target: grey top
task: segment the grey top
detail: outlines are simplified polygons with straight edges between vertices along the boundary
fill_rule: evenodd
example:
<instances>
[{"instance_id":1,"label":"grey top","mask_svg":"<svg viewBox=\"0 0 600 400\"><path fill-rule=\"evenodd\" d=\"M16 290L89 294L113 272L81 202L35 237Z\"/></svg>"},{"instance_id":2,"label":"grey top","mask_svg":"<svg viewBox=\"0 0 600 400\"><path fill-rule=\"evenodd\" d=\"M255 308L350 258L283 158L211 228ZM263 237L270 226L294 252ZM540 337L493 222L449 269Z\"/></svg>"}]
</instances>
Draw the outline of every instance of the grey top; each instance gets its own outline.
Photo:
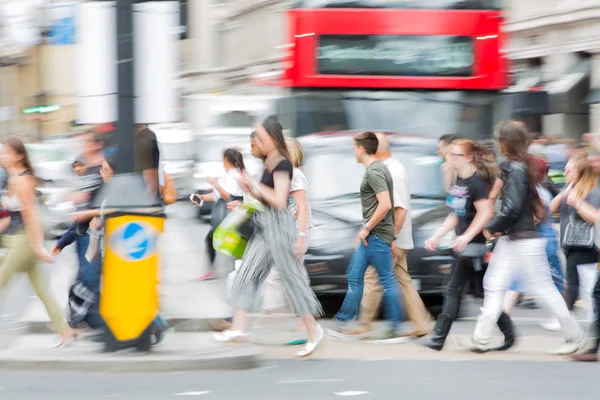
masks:
<instances>
[{"instance_id":1,"label":"grey top","mask_svg":"<svg viewBox=\"0 0 600 400\"><path fill-rule=\"evenodd\" d=\"M569 223L571 216L578 220L582 220L582 219L574 208L567 204L566 200L563 200L559 206L560 220L560 224L561 244L565 243L564 242L564 234ZM600 208L600 190L597 185L590 191L585 200L587 202L597 209Z\"/></svg>"}]
</instances>

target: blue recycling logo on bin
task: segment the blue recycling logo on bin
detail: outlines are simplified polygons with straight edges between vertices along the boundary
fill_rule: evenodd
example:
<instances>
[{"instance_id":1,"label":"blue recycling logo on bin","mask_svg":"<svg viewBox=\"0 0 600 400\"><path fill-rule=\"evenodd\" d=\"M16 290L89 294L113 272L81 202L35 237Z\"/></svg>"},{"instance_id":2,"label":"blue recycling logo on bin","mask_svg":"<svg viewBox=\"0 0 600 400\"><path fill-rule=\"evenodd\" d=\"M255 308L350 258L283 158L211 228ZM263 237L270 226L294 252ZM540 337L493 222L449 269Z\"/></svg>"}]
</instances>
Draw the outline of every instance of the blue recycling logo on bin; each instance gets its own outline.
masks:
<instances>
[{"instance_id":1,"label":"blue recycling logo on bin","mask_svg":"<svg viewBox=\"0 0 600 400\"><path fill-rule=\"evenodd\" d=\"M140 222L130 222L119 226L113 233L110 239L110 243L112 250L116 255L124 260L132 262L144 260L150 257L156 253L158 233L154 227L146 223Z\"/></svg>"}]
</instances>

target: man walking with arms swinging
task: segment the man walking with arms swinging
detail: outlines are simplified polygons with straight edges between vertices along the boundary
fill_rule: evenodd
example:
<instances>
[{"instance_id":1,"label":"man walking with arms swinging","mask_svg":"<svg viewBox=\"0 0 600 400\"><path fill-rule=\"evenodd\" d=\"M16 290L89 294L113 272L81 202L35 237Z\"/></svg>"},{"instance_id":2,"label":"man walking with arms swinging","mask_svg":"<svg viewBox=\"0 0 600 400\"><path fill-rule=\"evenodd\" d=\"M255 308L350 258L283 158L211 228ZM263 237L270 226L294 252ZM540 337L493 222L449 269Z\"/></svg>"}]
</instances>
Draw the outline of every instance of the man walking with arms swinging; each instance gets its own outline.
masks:
<instances>
[{"instance_id":1,"label":"man walking with arms swinging","mask_svg":"<svg viewBox=\"0 0 600 400\"><path fill-rule=\"evenodd\" d=\"M391 175L386 166L377 159L376 154L378 143L377 136L371 132L361 132L354 137L354 154L357 161L365 166L366 170L360 189L363 218L363 225L358 234L357 240L358 244L347 271L348 283L348 290L340 311L336 314L335 320L342 325L335 331L330 331L331 335L342 339L350 337L346 324L356 318L358 314L363 293L365 272L370 264L374 267L384 290L383 295L383 300L385 315L390 321L390 337L397 336L399 326L403 319L403 312L398 283L393 273L392 244L395 240L394 227L393 192L393 183Z\"/></svg>"}]
</instances>

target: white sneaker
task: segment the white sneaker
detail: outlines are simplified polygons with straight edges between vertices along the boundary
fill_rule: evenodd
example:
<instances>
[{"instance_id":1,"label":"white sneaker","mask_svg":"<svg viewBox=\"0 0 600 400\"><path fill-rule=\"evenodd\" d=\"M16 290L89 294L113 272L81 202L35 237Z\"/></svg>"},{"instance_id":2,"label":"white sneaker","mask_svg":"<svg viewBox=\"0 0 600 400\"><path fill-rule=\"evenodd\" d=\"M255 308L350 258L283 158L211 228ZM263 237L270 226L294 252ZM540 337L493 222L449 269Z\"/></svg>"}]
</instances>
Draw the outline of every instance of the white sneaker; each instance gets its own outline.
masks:
<instances>
[{"instance_id":1,"label":"white sneaker","mask_svg":"<svg viewBox=\"0 0 600 400\"><path fill-rule=\"evenodd\" d=\"M567 339L566 343L555 350L550 352L550 354L555 355L568 355L573 354L581 350L586 347L587 341L585 335L581 334L578 338L574 339Z\"/></svg>"},{"instance_id":2,"label":"white sneaker","mask_svg":"<svg viewBox=\"0 0 600 400\"><path fill-rule=\"evenodd\" d=\"M476 353L486 353L492 349L488 344L484 344L477 341L471 336L461 335L451 335L451 339L456 349L460 351L470 351Z\"/></svg>"},{"instance_id":3,"label":"white sneaker","mask_svg":"<svg viewBox=\"0 0 600 400\"><path fill-rule=\"evenodd\" d=\"M250 335L249 333L245 333L241 331L226 330L222 332L216 332L213 334L214 340L221 343L234 342L244 342L248 339Z\"/></svg>"},{"instance_id":4,"label":"white sneaker","mask_svg":"<svg viewBox=\"0 0 600 400\"><path fill-rule=\"evenodd\" d=\"M336 330L334 329L327 329L327 335L337 340L346 341L359 341L370 337L370 332L368 331L363 332L363 331L356 330L352 331L343 329L345 328L341 328Z\"/></svg>"},{"instance_id":5,"label":"white sneaker","mask_svg":"<svg viewBox=\"0 0 600 400\"><path fill-rule=\"evenodd\" d=\"M316 340L309 340L306 344L304 348L296 353L297 357L303 358L307 358L315 354L315 352L323 348L326 344L326 340L325 333L320 325L317 325L318 331L318 335Z\"/></svg>"},{"instance_id":6,"label":"white sneaker","mask_svg":"<svg viewBox=\"0 0 600 400\"><path fill-rule=\"evenodd\" d=\"M562 328L558 319L556 318L555 318L549 321L543 322L542 321L541 325L545 330L556 332L561 331Z\"/></svg>"}]
</instances>

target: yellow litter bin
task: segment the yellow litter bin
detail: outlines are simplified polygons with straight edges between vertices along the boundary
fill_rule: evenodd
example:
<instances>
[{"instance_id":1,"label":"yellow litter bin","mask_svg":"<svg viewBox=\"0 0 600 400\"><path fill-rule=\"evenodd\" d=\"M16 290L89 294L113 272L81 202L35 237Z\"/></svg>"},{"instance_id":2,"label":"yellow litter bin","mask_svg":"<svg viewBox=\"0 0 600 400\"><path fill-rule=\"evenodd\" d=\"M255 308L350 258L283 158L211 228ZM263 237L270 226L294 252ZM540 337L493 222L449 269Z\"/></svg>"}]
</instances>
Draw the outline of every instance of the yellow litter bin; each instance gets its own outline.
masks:
<instances>
[{"instance_id":1,"label":"yellow litter bin","mask_svg":"<svg viewBox=\"0 0 600 400\"><path fill-rule=\"evenodd\" d=\"M152 322L159 313L158 284L158 239L164 228L164 215L152 215L123 213L111 215L106 221L104 247L104 256L102 272L102 290L100 298L100 312L109 330L106 345L108 351L133 345L140 350L149 350L149 332Z\"/></svg>"},{"instance_id":2,"label":"yellow litter bin","mask_svg":"<svg viewBox=\"0 0 600 400\"><path fill-rule=\"evenodd\" d=\"M145 184L140 174L122 174L114 177L98 191L91 206L98 216L102 215L105 221L103 260L99 304L100 314L106 324L105 351L114 351L126 348L136 348L141 351L148 351L150 347L150 337L153 321L159 313L158 280L158 267L159 263L158 242L164 227L165 217L164 210L158 198L147 195Z\"/></svg>"}]
</instances>

